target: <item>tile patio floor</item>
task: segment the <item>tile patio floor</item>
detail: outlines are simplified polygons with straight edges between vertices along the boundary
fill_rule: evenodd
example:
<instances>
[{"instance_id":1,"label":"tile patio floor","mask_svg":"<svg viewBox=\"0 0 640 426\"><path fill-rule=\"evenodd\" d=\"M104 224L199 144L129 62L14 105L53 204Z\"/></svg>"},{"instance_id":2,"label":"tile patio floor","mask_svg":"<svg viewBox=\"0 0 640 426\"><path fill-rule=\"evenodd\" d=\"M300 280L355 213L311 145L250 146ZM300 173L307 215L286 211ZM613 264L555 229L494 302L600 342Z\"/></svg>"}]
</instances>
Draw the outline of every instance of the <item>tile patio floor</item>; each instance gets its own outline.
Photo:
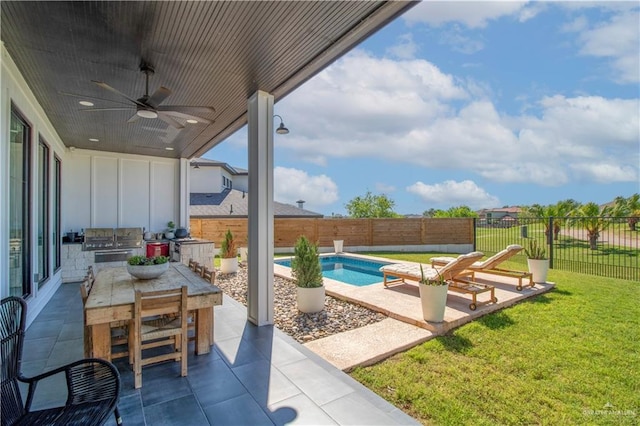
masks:
<instances>
[{"instance_id":1,"label":"tile patio floor","mask_svg":"<svg viewBox=\"0 0 640 426\"><path fill-rule=\"evenodd\" d=\"M195 356L190 349L188 377L179 377L179 363L170 362L143 368L143 387L137 391L133 387L133 376L125 360L115 361L121 373L122 389L119 406L125 425L266 425L297 424L320 425L336 424L351 425L414 425L419 423L274 327L256 327L246 321L246 307L225 295L223 305L215 308L215 344L210 355ZM83 357L82 304L77 283L63 284L26 332L22 371L28 377ZM65 399L65 385L52 381L39 385L33 408L50 406ZM112 418L108 424L115 424Z\"/></svg>"}]
</instances>

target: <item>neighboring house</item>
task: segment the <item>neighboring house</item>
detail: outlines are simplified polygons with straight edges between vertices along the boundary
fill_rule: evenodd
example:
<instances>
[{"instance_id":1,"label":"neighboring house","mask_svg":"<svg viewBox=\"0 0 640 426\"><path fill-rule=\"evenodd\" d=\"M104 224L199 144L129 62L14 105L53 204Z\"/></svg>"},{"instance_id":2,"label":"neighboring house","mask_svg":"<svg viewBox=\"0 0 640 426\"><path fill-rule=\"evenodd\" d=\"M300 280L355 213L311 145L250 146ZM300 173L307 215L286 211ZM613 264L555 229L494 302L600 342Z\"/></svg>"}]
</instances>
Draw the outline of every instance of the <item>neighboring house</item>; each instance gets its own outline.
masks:
<instances>
[{"instance_id":1,"label":"neighboring house","mask_svg":"<svg viewBox=\"0 0 640 426\"><path fill-rule=\"evenodd\" d=\"M246 194L248 190L248 171L219 161L198 158L191 160L192 169L190 187L190 218L211 218L248 217L248 198ZM323 217L323 215L302 208L304 201L298 201L298 207L274 201L274 217Z\"/></svg>"},{"instance_id":2,"label":"neighboring house","mask_svg":"<svg viewBox=\"0 0 640 426\"><path fill-rule=\"evenodd\" d=\"M218 161L201 158L196 158L191 160L190 189L190 193L220 193L227 189L237 189L241 191L248 191L248 171L237 167L233 167L226 163Z\"/></svg>"},{"instance_id":3,"label":"neighboring house","mask_svg":"<svg viewBox=\"0 0 640 426\"><path fill-rule=\"evenodd\" d=\"M227 189L219 193L190 193L190 209L189 213L191 218L227 218L248 217L248 199L246 192L235 189ZM274 217L279 218L288 218L297 217L314 218L314 217L323 218L322 214L313 212L299 207L274 201Z\"/></svg>"},{"instance_id":4,"label":"neighboring house","mask_svg":"<svg viewBox=\"0 0 640 426\"><path fill-rule=\"evenodd\" d=\"M522 209L517 206L508 207L489 209L484 209L477 211L478 215L478 226L484 226L510 227L518 225L518 216Z\"/></svg>"}]
</instances>

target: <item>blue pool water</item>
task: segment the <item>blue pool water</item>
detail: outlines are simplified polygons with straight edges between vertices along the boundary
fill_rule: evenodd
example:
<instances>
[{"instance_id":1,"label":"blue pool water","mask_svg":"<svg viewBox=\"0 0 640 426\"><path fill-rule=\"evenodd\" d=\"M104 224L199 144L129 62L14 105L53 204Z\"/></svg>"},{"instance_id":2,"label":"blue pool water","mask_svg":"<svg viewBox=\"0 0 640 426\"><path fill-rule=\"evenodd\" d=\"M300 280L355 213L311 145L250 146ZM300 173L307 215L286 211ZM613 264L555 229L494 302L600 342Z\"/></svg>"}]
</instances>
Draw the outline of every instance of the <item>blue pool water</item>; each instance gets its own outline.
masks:
<instances>
[{"instance_id":1,"label":"blue pool water","mask_svg":"<svg viewBox=\"0 0 640 426\"><path fill-rule=\"evenodd\" d=\"M357 286L364 286L381 282L383 278L383 274L379 270L380 267L389 263L359 259L343 256L321 256L320 258L322 269L322 273L324 277ZM282 260L276 260L275 263L286 267L291 267L291 259Z\"/></svg>"}]
</instances>

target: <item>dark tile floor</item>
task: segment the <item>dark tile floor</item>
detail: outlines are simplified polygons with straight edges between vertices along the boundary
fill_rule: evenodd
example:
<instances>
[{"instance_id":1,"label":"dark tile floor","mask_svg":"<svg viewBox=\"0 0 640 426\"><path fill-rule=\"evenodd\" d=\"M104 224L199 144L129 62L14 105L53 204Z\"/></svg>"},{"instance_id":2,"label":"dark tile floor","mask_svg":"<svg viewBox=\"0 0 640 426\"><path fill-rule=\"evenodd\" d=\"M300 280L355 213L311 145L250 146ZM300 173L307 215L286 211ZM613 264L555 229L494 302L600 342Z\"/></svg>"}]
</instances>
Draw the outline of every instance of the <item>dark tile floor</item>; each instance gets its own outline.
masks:
<instances>
[{"instance_id":1,"label":"dark tile floor","mask_svg":"<svg viewBox=\"0 0 640 426\"><path fill-rule=\"evenodd\" d=\"M419 424L413 419L272 326L257 327L246 321L246 307L225 295L223 305L215 308L215 344L211 354L195 356L190 348L188 377L179 377L179 363L170 362L143 368L143 387L136 391L133 386L133 375L126 360L116 361L122 380L122 390L119 406L125 425L268 425L295 424L318 425L338 424L351 425L382 425ZM78 283L63 284L26 332L22 369L24 375L31 376L80 358L83 354L82 306ZM33 408L55 405L66 398L66 386L57 379L39 386Z\"/></svg>"}]
</instances>

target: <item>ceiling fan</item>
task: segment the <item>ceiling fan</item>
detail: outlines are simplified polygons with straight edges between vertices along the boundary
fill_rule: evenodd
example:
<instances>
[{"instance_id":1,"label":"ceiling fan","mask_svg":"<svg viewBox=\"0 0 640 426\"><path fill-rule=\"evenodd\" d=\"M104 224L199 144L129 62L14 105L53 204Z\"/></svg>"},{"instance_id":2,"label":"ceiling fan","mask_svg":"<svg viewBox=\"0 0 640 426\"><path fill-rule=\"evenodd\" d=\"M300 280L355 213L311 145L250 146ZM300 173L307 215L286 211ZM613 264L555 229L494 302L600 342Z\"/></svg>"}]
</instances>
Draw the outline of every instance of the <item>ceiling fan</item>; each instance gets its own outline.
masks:
<instances>
[{"instance_id":1,"label":"ceiling fan","mask_svg":"<svg viewBox=\"0 0 640 426\"><path fill-rule=\"evenodd\" d=\"M159 105L173 92L164 86L159 87L153 94L149 95L149 76L154 73L154 69L148 64L143 64L140 69L145 75L145 94L138 99L134 99L124 94L116 89L101 81L92 80L92 82L105 89L117 94L133 104L127 107L103 108L99 108L83 109L83 111L110 111L135 109L135 113L129 118L128 123L136 122L140 117L152 119L159 118L175 128L180 129L185 128L176 118L183 119L191 123L195 122L209 124L212 122L208 119L191 114L192 112L199 113L210 113L215 111L213 107L198 106Z\"/></svg>"}]
</instances>

